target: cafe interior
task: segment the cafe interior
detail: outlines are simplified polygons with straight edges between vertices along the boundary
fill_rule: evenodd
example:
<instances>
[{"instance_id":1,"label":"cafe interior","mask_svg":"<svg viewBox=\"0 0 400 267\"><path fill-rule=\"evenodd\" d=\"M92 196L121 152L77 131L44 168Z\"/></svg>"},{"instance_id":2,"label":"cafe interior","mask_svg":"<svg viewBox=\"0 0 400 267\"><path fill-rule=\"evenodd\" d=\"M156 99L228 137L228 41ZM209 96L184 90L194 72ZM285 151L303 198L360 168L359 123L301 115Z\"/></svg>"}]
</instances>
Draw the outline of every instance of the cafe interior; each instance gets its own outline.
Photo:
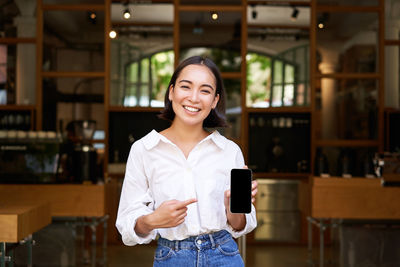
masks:
<instances>
[{"instance_id":1,"label":"cafe interior","mask_svg":"<svg viewBox=\"0 0 400 267\"><path fill-rule=\"evenodd\" d=\"M226 117L230 127L216 129L222 134L239 145L258 185L256 201L257 229L236 240L246 266L349 266L400 266L400 5L400 0L96 0L0 0L0 266L152 266L156 241L146 245L125 246L115 226L116 217L127 158L131 145L152 130L161 131L170 125L157 117L164 106L164 96L174 69L180 61L190 56L201 55L211 58L220 68L226 92Z\"/></svg>"}]
</instances>

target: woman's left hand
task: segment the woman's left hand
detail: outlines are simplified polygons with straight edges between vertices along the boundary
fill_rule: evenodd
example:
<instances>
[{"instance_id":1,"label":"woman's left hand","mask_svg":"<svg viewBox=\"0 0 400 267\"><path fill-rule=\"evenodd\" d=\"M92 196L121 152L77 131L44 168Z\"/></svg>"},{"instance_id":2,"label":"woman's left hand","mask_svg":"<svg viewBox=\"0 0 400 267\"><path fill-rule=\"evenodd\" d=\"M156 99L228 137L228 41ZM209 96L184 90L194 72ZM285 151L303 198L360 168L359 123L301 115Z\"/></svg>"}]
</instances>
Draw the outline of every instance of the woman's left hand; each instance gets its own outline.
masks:
<instances>
[{"instance_id":1,"label":"woman's left hand","mask_svg":"<svg viewBox=\"0 0 400 267\"><path fill-rule=\"evenodd\" d=\"M253 204L255 201L256 195L258 191L258 185L257 180L253 180L252 183L252 191L251 196L252 194L252 198L251 200ZM224 196L225 194L224 201L225 207L227 211L230 211L229 207L230 189L226 190Z\"/></svg>"},{"instance_id":2,"label":"woman's left hand","mask_svg":"<svg viewBox=\"0 0 400 267\"><path fill-rule=\"evenodd\" d=\"M258 185L257 180L253 180L252 183L252 194L251 192L252 198L252 203L256 202L255 201L256 195L258 191ZM227 212L230 212L229 203L230 193L231 193L229 189L225 191L224 196L224 201L225 207ZM246 166L243 167L246 169L248 169L248 167Z\"/></svg>"}]
</instances>

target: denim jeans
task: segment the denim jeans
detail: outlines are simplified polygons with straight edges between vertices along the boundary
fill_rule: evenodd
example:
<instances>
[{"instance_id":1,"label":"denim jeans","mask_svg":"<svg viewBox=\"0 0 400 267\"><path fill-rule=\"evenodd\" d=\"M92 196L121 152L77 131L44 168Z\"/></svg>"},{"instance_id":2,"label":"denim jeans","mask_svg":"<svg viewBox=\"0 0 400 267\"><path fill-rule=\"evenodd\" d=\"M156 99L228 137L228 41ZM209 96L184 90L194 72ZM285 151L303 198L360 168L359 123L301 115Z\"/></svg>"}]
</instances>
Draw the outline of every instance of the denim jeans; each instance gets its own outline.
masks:
<instances>
[{"instance_id":1,"label":"denim jeans","mask_svg":"<svg viewBox=\"0 0 400 267\"><path fill-rule=\"evenodd\" d=\"M219 266L234 267L243 267L244 265L243 261L239 253L238 247L236 243L228 232L224 230L218 232L191 237L180 241L171 241L160 237L158 240L158 244L154 258L154 267L181 267L179 266L188 267L215 267Z\"/></svg>"}]
</instances>

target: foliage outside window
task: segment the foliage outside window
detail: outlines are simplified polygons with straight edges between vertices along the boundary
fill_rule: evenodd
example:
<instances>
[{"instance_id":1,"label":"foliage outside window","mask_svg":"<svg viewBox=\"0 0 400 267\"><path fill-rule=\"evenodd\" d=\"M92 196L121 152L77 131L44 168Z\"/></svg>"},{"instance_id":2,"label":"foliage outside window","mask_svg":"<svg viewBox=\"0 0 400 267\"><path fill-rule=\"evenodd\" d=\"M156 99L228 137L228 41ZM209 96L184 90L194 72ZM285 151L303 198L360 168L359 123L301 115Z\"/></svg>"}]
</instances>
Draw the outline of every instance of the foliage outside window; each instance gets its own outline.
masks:
<instances>
[{"instance_id":1,"label":"foliage outside window","mask_svg":"<svg viewBox=\"0 0 400 267\"><path fill-rule=\"evenodd\" d=\"M308 63L308 45L297 47L272 57L258 53L248 53L246 58L247 68L247 80L246 103L246 107L262 108L286 106L303 106L309 104L309 99L306 94L309 92Z\"/></svg>"},{"instance_id":2,"label":"foliage outside window","mask_svg":"<svg viewBox=\"0 0 400 267\"><path fill-rule=\"evenodd\" d=\"M125 87L124 94L124 106L137 106L164 107L164 96L173 73L174 63L173 65L174 55L173 51L163 51L141 59L140 61L135 61L128 64L127 63L124 86Z\"/></svg>"}]
</instances>

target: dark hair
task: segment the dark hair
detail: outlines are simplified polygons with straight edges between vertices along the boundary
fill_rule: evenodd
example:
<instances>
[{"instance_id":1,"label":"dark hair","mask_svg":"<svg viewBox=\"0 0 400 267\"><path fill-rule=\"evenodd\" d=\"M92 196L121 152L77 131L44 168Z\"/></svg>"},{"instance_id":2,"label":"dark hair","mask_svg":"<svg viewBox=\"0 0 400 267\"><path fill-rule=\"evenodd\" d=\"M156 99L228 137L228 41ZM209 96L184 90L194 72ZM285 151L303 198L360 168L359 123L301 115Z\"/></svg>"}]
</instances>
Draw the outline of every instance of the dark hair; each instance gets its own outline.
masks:
<instances>
[{"instance_id":1,"label":"dark hair","mask_svg":"<svg viewBox=\"0 0 400 267\"><path fill-rule=\"evenodd\" d=\"M186 59L179 64L175 70L172 76L167 89L164 100L165 106L161 113L158 117L172 122L175 117L175 113L172 107L172 103L169 99L169 89L171 85L174 87L177 79L182 70L186 67L190 65L203 65L207 67L214 75L216 80L216 95L219 94L219 100L215 108L210 111L210 113L203 122L203 127L227 127L226 119L225 114L225 90L223 84L222 78L219 70L215 63L211 59L199 56L194 56Z\"/></svg>"}]
</instances>

